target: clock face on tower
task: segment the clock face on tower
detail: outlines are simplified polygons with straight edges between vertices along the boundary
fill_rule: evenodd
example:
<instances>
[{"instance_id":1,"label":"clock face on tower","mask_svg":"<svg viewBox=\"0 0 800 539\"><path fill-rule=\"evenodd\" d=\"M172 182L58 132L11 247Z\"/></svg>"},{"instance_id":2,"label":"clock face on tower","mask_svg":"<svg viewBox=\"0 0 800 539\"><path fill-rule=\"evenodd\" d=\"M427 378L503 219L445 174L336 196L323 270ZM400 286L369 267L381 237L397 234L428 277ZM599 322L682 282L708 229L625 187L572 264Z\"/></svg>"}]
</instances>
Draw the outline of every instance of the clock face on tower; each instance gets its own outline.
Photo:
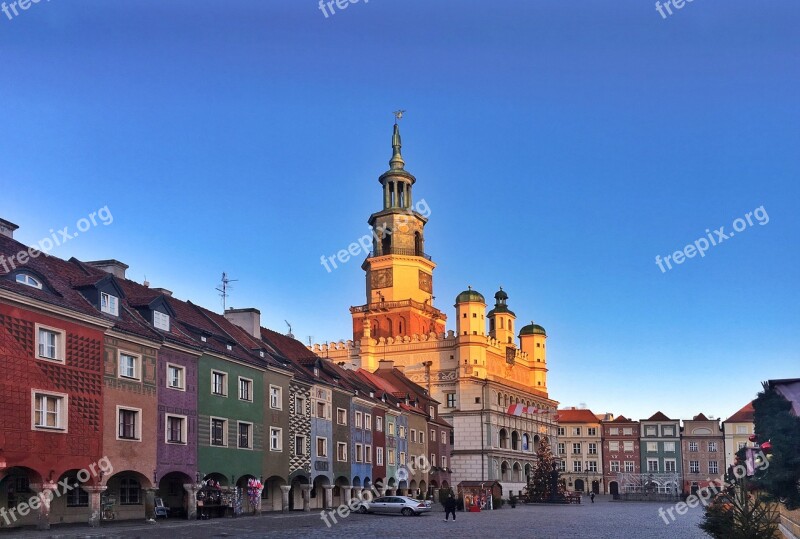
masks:
<instances>
[{"instance_id":1,"label":"clock face on tower","mask_svg":"<svg viewBox=\"0 0 800 539\"><path fill-rule=\"evenodd\" d=\"M384 269L376 270L371 272L371 276L370 287L373 289L385 288L393 286L393 279L392 268L386 268Z\"/></svg>"},{"instance_id":2,"label":"clock face on tower","mask_svg":"<svg viewBox=\"0 0 800 539\"><path fill-rule=\"evenodd\" d=\"M432 293L432 275L419 269L419 289L423 291L428 293Z\"/></svg>"}]
</instances>

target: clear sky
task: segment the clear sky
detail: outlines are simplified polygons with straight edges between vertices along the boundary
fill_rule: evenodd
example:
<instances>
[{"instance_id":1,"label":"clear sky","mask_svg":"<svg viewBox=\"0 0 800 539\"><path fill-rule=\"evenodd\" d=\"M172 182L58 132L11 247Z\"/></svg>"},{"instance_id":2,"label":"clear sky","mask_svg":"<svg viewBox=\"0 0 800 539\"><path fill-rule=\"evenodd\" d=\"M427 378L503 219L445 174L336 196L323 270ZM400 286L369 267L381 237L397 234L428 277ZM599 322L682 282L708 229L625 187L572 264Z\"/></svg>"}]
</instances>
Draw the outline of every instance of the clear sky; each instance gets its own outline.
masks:
<instances>
[{"instance_id":1,"label":"clear sky","mask_svg":"<svg viewBox=\"0 0 800 539\"><path fill-rule=\"evenodd\" d=\"M0 126L4 138L0 169L0 216L22 226L15 237L31 244L107 205L114 223L100 224L50 252L64 258L116 258L130 265L129 277L173 290L177 296L221 311L216 289L223 270L237 280L228 305L261 308L264 325L283 331L287 319L300 339L321 342L351 337L349 306L365 302L360 257L328 274L319 262L367 233L366 217L381 206L380 174L389 167L392 110L407 109L402 128L406 168L416 175L415 199L424 198L431 210L425 246L438 265L434 278L436 304L452 317L455 295L470 284L489 298L502 284L520 324L533 319L548 330L549 392L560 402L643 419L659 409L674 418L699 413L727 417L755 396L763 379L800 376L799 190L800 140L800 3L790 0L764 2L695 0L662 19L651 1L503 1L362 0L325 17L315 0L50 1L0 16ZM736 219L764 206L735 236L662 272L656 262L722 226L727 236Z\"/></svg>"}]
</instances>

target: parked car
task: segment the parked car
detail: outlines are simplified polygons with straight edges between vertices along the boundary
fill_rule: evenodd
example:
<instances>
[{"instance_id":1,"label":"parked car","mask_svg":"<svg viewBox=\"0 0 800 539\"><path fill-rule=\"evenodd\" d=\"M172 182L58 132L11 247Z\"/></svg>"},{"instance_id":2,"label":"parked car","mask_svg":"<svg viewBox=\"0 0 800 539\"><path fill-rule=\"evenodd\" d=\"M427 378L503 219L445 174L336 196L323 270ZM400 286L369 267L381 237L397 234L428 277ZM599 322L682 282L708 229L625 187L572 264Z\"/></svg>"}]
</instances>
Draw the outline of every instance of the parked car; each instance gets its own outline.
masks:
<instances>
[{"instance_id":1,"label":"parked car","mask_svg":"<svg viewBox=\"0 0 800 539\"><path fill-rule=\"evenodd\" d=\"M384 513L401 514L405 516L409 516L414 515L418 516L424 513L431 511L431 502L418 500L404 496L383 496L370 501L362 501L359 505L358 512L363 514L368 513Z\"/></svg>"}]
</instances>

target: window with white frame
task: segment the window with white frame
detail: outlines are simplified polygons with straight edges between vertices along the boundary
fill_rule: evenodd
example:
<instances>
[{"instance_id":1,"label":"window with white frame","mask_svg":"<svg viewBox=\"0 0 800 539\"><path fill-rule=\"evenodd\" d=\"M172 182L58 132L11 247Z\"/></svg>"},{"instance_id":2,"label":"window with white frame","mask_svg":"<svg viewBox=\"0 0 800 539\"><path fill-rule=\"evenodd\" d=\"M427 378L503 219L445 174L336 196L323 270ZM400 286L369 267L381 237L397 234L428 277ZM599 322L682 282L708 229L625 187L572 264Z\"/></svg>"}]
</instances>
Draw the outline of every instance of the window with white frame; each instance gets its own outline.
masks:
<instances>
[{"instance_id":1,"label":"window with white frame","mask_svg":"<svg viewBox=\"0 0 800 539\"><path fill-rule=\"evenodd\" d=\"M646 444L646 448L647 452L658 452L658 443L656 442L647 442Z\"/></svg>"},{"instance_id":2,"label":"window with white frame","mask_svg":"<svg viewBox=\"0 0 800 539\"><path fill-rule=\"evenodd\" d=\"M558 436L565 436L565 427L559 427L558 426L557 431Z\"/></svg>"},{"instance_id":3,"label":"window with white frame","mask_svg":"<svg viewBox=\"0 0 800 539\"><path fill-rule=\"evenodd\" d=\"M665 472L675 472L676 470L676 460L674 459L665 459L664 462Z\"/></svg>"},{"instance_id":4,"label":"window with white frame","mask_svg":"<svg viewBox=\"0 0 800 539\"><path fill-rule=\"evenodd\" d=\"M445 456L441 456L441 467L443 468L447 468L447 457Z\"/></svg>"},{"instance_id":5,"label":"window with white frame","mask_svg":"<svg viewBox=\"0 0 800 539\"><path fill-rule=\"evenodd\" d=\"M650 472L658 472L659 470L659 464L658 459L647 459L647 471Z\"/></svg>"},{"instance_id":6,"label":"window with white frame","mask_svg":"<svg viewBox=\"0 0 800 539\"><path fill-rule=\"evenodd\" d=\"M42 284L39 280L28 274L24 273L16 274L15 281L18 283L38 289L42 289L43 288Z\"/></svg>"},{"instance_id":7,"label":"window with white frame","mask_svg":"<svg viewBox=\"0 0 800 539\"><path fill-rule=\"evenodd\" d=\"M382 432L384 429L384 418L381 416L376 416L375 419L375 430L378 432Z\"/></svg>"},{"instance_id":8,"label":"window with white frame","mask_svg":"<svg viewBox=\"0 0 800 539\"><path fill-rule=\"evenodd\" d=\"M282 388L278 386L270 385L269 389L270 393L270 408L280 410L282 409Z\"/></svg>"},{"instance_id":9,"label":"window with white frame","mask_svg":"<svg viewBox=\"0 0 800 539\"><path fill-rule=\"evenodd\" d=\"M421 430L419 431L418 432L419 438L419 442L420 444L424 444L425 442L425 432Z\"/></svg>"},{"instance_id":10,"label":"window with white frame","mask_svg":"<svg viewBox=\"0 0 800 539\"><path fill-rule=\"evenodd\" d=\"M372 430L372 418L371 414L365 414L364 417L364 425L366 430Z\"/></svg>"},{"instance_id":11,"label":"window with white frame","mask_svg":"<svg viewBox=\"0 0 800 539\"><path fill-rule=\"evenodd\" d=\"M364 457L363 456L363 445L359 443L355 443L355 462L359 463L363 462Z\"/></svg>"},{"instance_id":12,"label":"window with white frame","mask_svg":"<svg viewBox=\"0 0 800 539\"><path fill-rule=\"evenodd\" d=\"M391 449L387 449L387 464L390 466L394 466L396 462L395 450Z\"/></svg>"},{"instance_id":13,"label":"window with white frame","mask_svg":"<svg viewBox=\"0 0 800 539\"><path fill-rule=\"evenodd\" d=\"M117 440L141 441L141 427L140 423L141 411L140 409L129 408L117 406L117 415L118 421Z\"/></svg>"},{"instance_id":14,"label":"window with white frame","mask_svg":"<svg viewBox=\"0 0 800 539\"><path fill-rule=\"evenodd\" d=\"M581 454L581 443L573 443L572 446L572 454Z\"/></svg>"},{"instance_id":15,"label":"window with white frame","mask_svg":"<svg viewBox=\"0 0 800 539\"><path fill-rule=\"evenodd\" d=\"M65 336L63 331L52 328L45 327L37 325L37 346L38 358L51 360L55 361L64 362L65 357L64 350L64 346Z\"/></svg>"},{"instance_id":16,"label":"window with white frame","mask_svg":"<svg viewBox=\"0 0 800 539\"><path fill-rule=\"evenodd\" d=\"M633 428L631 427L623 427L623 435L628 435L628 436L633 434Z\"/></svg>"},{"instance_id":17,"label":"window with white frame","mask_svg":"<svg viewBox=\"0 0 800 539\"><path fill-rule=\"evenodd\" d=\"M625 461L624 464L624 471L627 473L631 473L635 472L635 462L633 461Z\"/></svg>"},{"instance_id":18,"label":"window with white frame","mask_svg":"<svg viewBox=\"0 0 800 539\"><path fill-rule=\"evenodd\" d=\"M68 415L67 411L68 397L66 394L43 392L32 390L32 405L33 429L52 430L67 430L67 423Z\"/></svg>"},{"instance_id":19,"label":"window with white frame","mask_svg":"<svg viewBox=\"0 0 800 539\"><path fill-rule=\"evenodd\" d=\"M560 460L558 461L557 462L558 468L560 472L566 472L566 461L564 460Z\"/></svg>"},{"instance_id":20,"label":"window with white frame","mask_svg":"<svg viewBox=\"0 0 800 539\"><path fill-rule=\"evenodd\" d=\"M404 438L406 438L406 427L401 425L398 430L399 436L399 437Z\"/></svg>"},{"instance_id":21,"label":"window with white frame","mask_svg":"<svg viewBox=\"0 0 800 539\"><path fill-rule=\"evenodd\" d=\"M139 365L140 359L139 357L125 352L119 351L119 376L122 377L132 379L139 379L140 377L139 373L140 369Z\"/></svg>"},{"instance_id":22,"label":"window with white frame","mask_svg":"<svg viewBox=\"0 0 800 539\"><path fill-rule=\"evenodd\" d=\"M690 473L699 473L700 471L700 465L699 461L695 460L691 460L689 463L689 469Z\"/></svg>"},{"instance_id":23,"label":"window with white frame","mask_svg":"<svg viewBox=\"0 0 800 539\"><path fill-rule=\"evenodd\" d=\"M708 444L708 451L711 452L717 452L717 442L713 441L709 441Z\"/></svg>"},{"instance_id":24,"label":"window with white frame","mask_svg":"<svg viewBox=\"0 0 800 539\"><path fill-rule=\"evenodd\" d=\"M282 428L274 427L270 427L270 451L282 451L283 447Z\"/></svg>"},{"instance_id":25,"label":"window with white frame","mask_svg":"<svg viewBox=\"0 0 800 539\"><path fill-rule=\"evenodd\" d=\"M595 443L589 443L588 446L588 454L592 455L596 455L597 453L597 444Z\"/></svg>"},{"instance_id":26,"label":"window with white frame","mask_svg":"<svg viewBox=\"0 0 800 539\"><path fill-rule=\"evenodd\" d=\"M249 379L240 377L238 378L239 394L239 400L246 401L250 402L253 401L253 381Z\"/></svg>"},{"instance_id":27,"label":"window with white frame","mask_svg":"<svg viewBox=\"0 0 800 539\"><path fill-rule=\"evenodd\" d=\"M317 457L323 458L327 458L328 454L328 442L327 438L321 437L316 437L316 445Z\"/></svg>"},{"instance_id":28,"label":"window with white frame","mask_svg":"<svg viewBox=\"0 0 800 539\"><path fill-rule=\"evenodd\" d=\"M560 441L557 445L557 452L559 455L563 455L566 454L565 443L561 442Z\"/></svg>"},{"instance_id":29,"label":"window with white frame","mask_svg":"<svg viewBox=\"0 0 800 539\"><path fill-rule=\"evenodd\" d=\"M657 430L655 426L647 426L645 430L646 436L656 436L657 434Z\"/></svg>"},{"instance_id":30,"label":"window with white frame","mask_svg":"<svg viewBox=\"0 0 800 539\"><path fill-rule=\"evenodd\" d=\"M692 452L697 452L698 450L698 443L696 442L689 442L689 451Z\"/></svg>"},{"instance_id":31,"label":"window with white frame","mask_svg":"<svg viewBox=\"0 0 800 539\"><path fill-rule=\"evenodd\" d=\"M634 442L632 441L623 441L623 451L626 452L633 452L634 450Z\"/></svg>"},{"instance_id":32,"label":"window with white frame","mask_svg":"<svg viewBox=\"0 0 800 539\"><path fill-rule=\"evenodd\" d=\"M346 410L341 408L337 408L337 424L342 425L347 425L347 412Z\"/></svg>"},{"instance_id":33,"label":"window with white frame","mask_svg":"<svg viewBox=\"0 0 800 539\"><path fill-rule=\"evenodd\" d=\"M227 445L227 420L220 418L212 418L210 420L210 445L223 447Z\"/></svg>"},{"instance_id":34,"label":"window with white frame","mask_svg":"<svg viewBox=\"0 0 800 539\"><path fill-rule=\"evenodd\" d=\"M609 444L609 450L612 451L618 451L619 449L619 441L610 441Z\"/></svg>"},{"instance_id":35,"label":"window with white frame","mask_svg":"<svg viewBox=\"0 0 800 539\"><path fill-rule=\"evenodd\" d=\"M446 407L451 408L457 407L456 406L456 394L454 393L447 393L446 396Z\"/></svg>"},{"instance_id":36,"label":"window with white frame","mask_svg":"<svg viewBox=\"0 0 800 539\"><path fill-rule=\"evenodd\" d=\"M613 428L609 428L609 435L619 435L619 428L617 427L611 427Z\"/></svg>"},{"instance_id":37,"label":"window with white frame","mask_svg":"<svg viewBox=\"0 0 800 539\"><path fill-rule=\"evenodd\" d=\"M295 396L295 406L294 415L306 415L306 399L301 396Z\"/></svg>"},{"instance_id":38,"label":"window with white frame","mask_svg":"<svg viewBox=\"0 0 800 539\"><path fill-rule=\"evenodd\" d=\"M364 446L364 450L365 462L368 463L372 463L372 446L368 444Z\"/></svg>"},{"instance_id":39,"label":"window with white frame","mask_svg":"<svg viewBox=\"0 0 800 539\"><path fill-rule=\"evenodd\" d=\"M102 312L116 316L118 316L119 312L118 305L118 298L115 296L101 291L101 297L100 308Z\"/></svg>"},{"instance_id":40,"label":"window with white frame","mask_svg":"<svg viewBox=\"0 0 800 539\"><path fill-rule=\"evenodd\" d=\"M748 427L743 425L737 425L736 428L736 434L748 434Z\"/></svg>"},{"instance_id":41,"label":"window with white frame","mask_svg":"<svg viewBox=\"0 0 800 539\"><path fill-rule=\"evenodd\" d=\"M587 472L597 472L598 468L598 464L597 461L587 461Z\"/></svg>"},{"instance_id":42,"label":"window with white frame","mask_svg":"<svg viewBox=\"0 0 800 539\"><path fill-rule=\"evenodd\" d=\"M431 453L430 457L431 457L429 462L431 466L435 466L437 461L436 460L436 455L435 453Z\"/></svg>"},{"instance_id":43,"label":"window with white frame","mask_svg":"<svg viewBox=\"0 0 800 539\"><path fill-rule=\"evenodd\" d=\"M671 426L664 426L663 429L664 436L673 436L674 434L674 428Z\"/></svg>"},{"instance_id":44,"label":"window with white frame","mask_svg":"<svg viewBox=\"0 0 800 539\"><path fill-rule=\"evenodd\" d=\"M675 442L664 442L664 451L667 452L675 452Z\"/></svg>"},{"instance_id":45,"label":"window with white frame","mask_svg":"<svg viewBox=\"0 0 800 539\"><path fill-rule=\"evenodd\" d=\"M167 372L167 387L171 389L181 390L185 390L185 368L177 365L167 364L166 368Z\"/></svg>"},{"instance_id":46,"label":"window with white frame","mask_svg":"<svg viewBox=\"0 0 800 539\"><path fill-rule=\"evenodd\" d=\"M227 396L227 374L223 372L219 371L215 371L211 370L211 390L212 394L219 396Z\"/></svg>"},{"instance_id":47,"label":"window with white frame","mask_svg":"<svg viewBox=\"0 0 800 539\"><path fill-rule=\"evenodd\" d=\"M355 427L358 428L362 428L363 424L363 416L362 412L356 410L355 415Z\"/></svg>"},{"instance_id":48,"label":"window with white frame","mask_svg":"<svg viewBox=\"0 0 800 539\"><path fill-rule=\"evenodd\" d=\"M347 462L347 444L344 442L337 442L337 461L342 462Z\"/></svg>"},{"instance_id":49,"label":"window with white frame","mask_svg":"<svg viewBox=\"0 0 800 539\"><path fill-rule=\"evenodd\" d=\"M719 470L718 461L709 461L708 465L709 467L709 474L718 474Z\"/></svg>"},{"instance_id":50,"label":"window with white frame","mask_svg":"<svg viewBox=\"0 0 800 539\"><path fill-rule=\"evenodd\" d=\"M572 435L575 436L581 436L581 427L572 427Z\"/></svg>"},{"instance_id":51,"label":"window with white frame","mask_svg":"<svg viewBox=\"0 0 800 539\"><path fill-rule=\"evenodd\" d=\"M587 430L587 435L590 436L596 436L597 434L597 428L595 427L588 427Z\"/></svg>"},{"instance_id":52,"label":"window with white frame","mask_svg":"<svg viewBox=\"0 0 800 539\"><path fill-rule=\"evenodd\" d=\"M187 444L187 416L167 414L165 424L166 431L165 436L166 443L171 444Z\"/></svg>"},{"instance_id":53,"label":"window with white frame","mask_svg":"<svg viewBox=\"0 0 800 539\"><path fill-rule=\"evenodd\" d=\"M573 472L582 472L582 462L580 461L573 461Z\"/></svg>"},{"instance_id":54,"label":"window with white frame","mask_svg":"<svg viewBox=\"0 0 800 539\"><path fill-rule=\"evenodd\" d=\"M153 324L155 328L166 331L170 331L170 319L169 315L162 313L158 311L153 311Z\"/></svg>"},{"instance_id":55,"label":"window with white frame","mask_svg":"<svg viewBox=\"0 0 800 539\"><path fill-rule=\"evenodd\" d=\"M404 452L400 452L399 455L399 465L404 466L402 465L406 465L406 453Z\"/></svg>"},{"instance_id":56,"label":"window with white frame","mask_svg":"<svg viewBox=\"0 0 800 539\"><path fill-rule=\"evenodd\" d=\"M387 434L392 436L395 435L395 423L393 422L388 422L387 425Z\"/></svg>"},{"instance_id":57,"label":"window with white frame","mask_svg":"<svg viewBox=\"0 0 800 539\"><path fill-rule=\"evenodd\" d=\"M295 435L295 447L294 451L296 456L304 456L307 454L306 447L306 437L302 435Z\"/></svg>"},{"instance_id":58,"label":"window with white frame","mask_svg":"<svg viewBox=\"0 0 800 539\"><path fill-rule=\"evenodd\" d=\"M615 460L611 460L613 461L610 461L610 471L613 472L620 472L620 461Z\"/></svg>"},{"instance_id":59,"label":"window with white frame","mask_svg":"<svg viewBox=\"0 0 800 539\"><path fill-rule=\"evenodd\" d=\"M448 439L446 430L445 432L444 430L440 431L440 442L444 444L446 444Z\"/></svg>"},{"instance_id":60,"label":"window with white frame","mask_svg":"<svg viewBox=\"0 0 800 539\"><path fill-rule=\"evenodd\" d=\"M417 439L417 431L414 429L410 429L410 441L416 443Z\"/></svg>"},{"instance_id":61,"label":"window with white frame","mask_svg":"<svg viewBox=\"0 0 800 539\"><path fill-rule=\"evenodd\" d=\"M241 420L238 424L238 447L241 449L253 449L253 424L248 422L241 422Z\"/></svg>"},{"instance_id":62,"label":"window with white frame","mask_svg":"<svg viewBox=\"0 0 800 539\"><path fill-rule=\"evenodd\" d=\"M429 437L430 442L435 442L436 440L436 433L435 429L431 429L430 432L430 439Z\"/></svg>"}]
</instances>

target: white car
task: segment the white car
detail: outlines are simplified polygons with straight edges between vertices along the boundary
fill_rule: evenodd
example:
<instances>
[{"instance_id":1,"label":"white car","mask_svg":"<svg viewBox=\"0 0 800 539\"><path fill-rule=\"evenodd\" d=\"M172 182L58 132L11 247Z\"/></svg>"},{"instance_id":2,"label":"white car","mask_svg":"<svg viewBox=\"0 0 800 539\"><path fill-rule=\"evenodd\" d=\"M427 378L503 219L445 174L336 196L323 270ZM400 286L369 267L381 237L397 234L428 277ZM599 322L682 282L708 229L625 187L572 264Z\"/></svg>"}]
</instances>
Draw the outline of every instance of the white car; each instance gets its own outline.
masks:
<instances>
[{"instance_id":1,"label":"white car","mask_svg":"<svg viewBox=\"0 0 800 539\"><path fill-rule=\"evenodd\" d=\"M384 513L401 514L405 516L420 515L423 513L431 511L431 502L418 500L404 496L383 496L370 501L362 501L357 509L359 513Z\"/></svg>"}]
</instances>

